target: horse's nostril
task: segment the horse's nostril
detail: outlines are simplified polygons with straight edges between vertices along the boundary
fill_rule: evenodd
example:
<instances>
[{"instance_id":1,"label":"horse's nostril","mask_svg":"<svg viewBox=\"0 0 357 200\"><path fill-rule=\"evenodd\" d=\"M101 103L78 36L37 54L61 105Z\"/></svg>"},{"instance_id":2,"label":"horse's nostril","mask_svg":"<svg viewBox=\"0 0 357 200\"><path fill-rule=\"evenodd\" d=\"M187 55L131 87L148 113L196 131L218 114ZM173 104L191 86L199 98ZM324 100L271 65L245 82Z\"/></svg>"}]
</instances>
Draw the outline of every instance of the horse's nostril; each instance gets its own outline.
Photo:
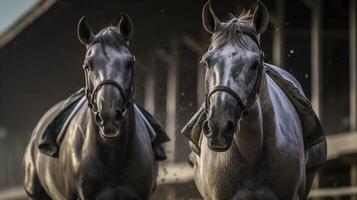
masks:
<instances>
[{"instance_id":1,"label":"horse's nostril","mask_svg":"<svg viewBox=\"0 0 357 200\"><path fill-rule=\"evenodd\" d=\"M206 136L206 137L210 137L212 135L212 131L210 127L209 126L209 122L207 121L205 121L203 125L203 131Z\"/></svg>"},{"instance_id":2,"label":"horse's nostril","mask_svg":"<svg viewBox=\"0 0 357 200\"><path fill-rule=\"evenodd\" d=\"M235 124L232 120L228 120L227 123L226 128L226 132L230 134L233 134L235 129Z\"/></svg>"},{"instance_id":3,"label":"horse's nostril","mask_svg":"<svg viewBox=\"0 0 357 200\"><path fill-rule=\"evenodd\" d=\"M122 112L118 109L116 109L115 118L118 120L122 120L123 116L123 112Z\"/></svg>"},{"instance_id":4,"label":"horse's nostril","mask_svg":"<svg viewBox=\"0 0 357 200\"><path fill-rule=\"evenodd\" d=\"M110 129L112 128L103 127L103 132L106 134L110 134L114 132L116 130Z\"/></svg>"}]
</instances>

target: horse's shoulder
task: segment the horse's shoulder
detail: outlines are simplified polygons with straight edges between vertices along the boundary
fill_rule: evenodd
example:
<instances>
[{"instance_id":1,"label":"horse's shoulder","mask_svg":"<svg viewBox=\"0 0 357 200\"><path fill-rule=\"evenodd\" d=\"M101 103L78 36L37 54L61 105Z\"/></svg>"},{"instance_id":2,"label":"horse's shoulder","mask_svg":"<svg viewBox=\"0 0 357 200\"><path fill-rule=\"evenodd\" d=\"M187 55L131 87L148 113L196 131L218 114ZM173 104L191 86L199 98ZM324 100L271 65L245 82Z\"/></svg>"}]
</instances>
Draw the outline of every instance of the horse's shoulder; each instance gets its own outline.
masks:
<instances>
[{"instance_id":1,"label":"horse's shoulder","mask_svg":"<svg viewBox=\"0 0 357 200\"><path fill-rule=\"evenodd\" d=\"M302 88L300 84L294 76L285 70L279 67L269 64L265 63L266 70L270 72L267 77L270 91L270 93L273 97L272 99L274 104L274 108L279 108L281 109L275 111L277 112L284 117L287 113L288 116L292 114L298 117L298 114L295 108L295 107L294 103L290 100L289 95L289 91L291 94L292 88L293 88L297 89L299 94L300 95L305 97L305 95ZM289 83L291 86L288 90L284 89L283 85L288 85L285 83ZM279 78L277 78L274 74L277 74ZM287 108L291 108L292 109L287 109Z\"/></svg>"},{"instance_id":2,"label":"horse's shoulder","mask_svg":"<svg viewBox=\"0 0 357 200\"><path fill-rule=\"evenodd\" d=\"M284 105L287 103L292 105L287 96L284 92L279 86L271 77L267 77L268 86L269 90L269 92L272 102L274 106L274 108L281 107L286 108L287 105ZM283 110L285 110L284 108Z\"/></svg>"},{"instance_id":3,"label":"horse's shoulder","mask_svg":"<svg viewBox=\"0 0 357 200\"><path fill-rule=\"evenodd\" d=\"M267 77L269 92L273 105L275 114L277 118L281 121L281 119L290 119L292 123L279 123L277 125L278 130L282 132L288 131L285 129L290 129L294 123L294 130L298 130L300 125L300 121L299 116L295 108L293 102L289 98L287 93L281 87L281 83L277 82L274 78L268 75ZM301 85L297 81L291 74L284 70L278 67L268 64L268 68L272 68L275 71L286 81L291 82L294 86L300 90L303 95Z\"/></svg>"}]
</instances>

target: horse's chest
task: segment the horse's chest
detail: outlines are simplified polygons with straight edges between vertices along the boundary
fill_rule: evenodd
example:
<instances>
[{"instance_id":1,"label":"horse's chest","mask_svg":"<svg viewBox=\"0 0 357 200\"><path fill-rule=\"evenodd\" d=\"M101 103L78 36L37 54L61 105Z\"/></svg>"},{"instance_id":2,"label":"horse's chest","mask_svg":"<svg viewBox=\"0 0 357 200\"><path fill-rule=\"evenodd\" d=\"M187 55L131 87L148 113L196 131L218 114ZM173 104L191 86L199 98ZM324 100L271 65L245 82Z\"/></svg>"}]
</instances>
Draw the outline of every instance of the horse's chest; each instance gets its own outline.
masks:
<instances>
[{"instance_id":1,"label":"horse's chest","mask_svg":"<svg viewBox=\"0 0 357 200\"><path fill-rule=\"evenodd\" d=\"M275 193L270 186L265 184L263 174L257 171L254 176L252 171L241 169L241 171L237 168L234 170L230 168L225 169L219 169L215 171L213 170L203 174L202 178L203 182L201 185L203 186L203 190L205 195L205 199L219 200L224 199L247 200L262 199L277 200L279 199Z\"/></svg>"},{"instance_id":2,"label":"horse's chest","mask_svg":"<svg viewBox=\"0 0 357 200\"><path fill-rule=\"evenodd\" d=\"M200 162L199 167L196 167L196 181L198 181L201 193L205 195L205 199L234 199L238 200L265 199L274 200L279 198L277 197L289 197L289 195L293 194L299 184L298 181L302 173L294 173L297 169L299 165L298 160L290 157L288 158L284 157L284 163L279 158L272 156L265 156L270 159L261 159L255 166L248 166L242 158L236 157L230 162L227 160L221 160L217 157L213 158L208 156L202 155ZM276 191L280 191L278 196L277 194ZM280 185L278 188L276 184Z\"/></svg>"},{"instance_id":3,"label":"horse's chest","mask_svg":"<svg viewBox=\"0 0 357 200\"><path fill-rule=\"evenodd\" d=\"M202 155L198 164L195 168L196 180L197 184L202 195L207 199L232 199L235 193L243 183L244 179L242 172L242 167L237 165L226 166L226 162L214 162L218 160L217 158L213 159ZM215 161L213 162L207 162L209 161Z\"/></svg>"},{"instance_id":4,"label":"horse's chest","mask_svg":"<svg viewBox=\"0 0 357 200\"><path fill-rule=\"evenodd\" d=\"M83 160L81 165L78 170L79 184L79 190L86 196L98 196L104 192L111 188L115 191L119 188L127 188L131 191L141 196L147 196L150 192L153 185L155 179L154 168L154 163L147 162L143 163L138 160L127 160L117 161L120 159L107 159L111 162L102 162L97 158L93 158L89 157L89 158Z\"/></svg>"}]
</instances>

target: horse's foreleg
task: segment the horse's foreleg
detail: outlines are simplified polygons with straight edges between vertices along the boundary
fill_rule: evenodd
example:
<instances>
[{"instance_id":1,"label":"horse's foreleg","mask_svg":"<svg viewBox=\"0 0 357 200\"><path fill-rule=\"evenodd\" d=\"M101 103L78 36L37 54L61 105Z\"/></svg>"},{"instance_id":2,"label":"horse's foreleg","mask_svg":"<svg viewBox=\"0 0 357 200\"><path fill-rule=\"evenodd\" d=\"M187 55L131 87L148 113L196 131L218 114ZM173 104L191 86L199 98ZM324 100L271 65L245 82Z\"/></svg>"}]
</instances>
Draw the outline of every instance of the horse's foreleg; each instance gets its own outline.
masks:
<instances>
[{"instance_id":1,"label":"horse's foreleg","mask_svg":"<svg viewBox=\"0 0 357 200\"><path fill-rule=\"evenodd\" d=\"M41 184L33 163L30 156L25 156L24 161L24 167L25 171L24 176L24 188L29 198L29 199L34 200L51 200L51 199L48 195L44 189Z\"/></svg>"},{"instance_id":2,"label":"horse's foreleg","mask_svg":"<svg viewBox=\"0 0 357 200\"><path fill-rule=\"evenodd\" d=\"M97 200L142 200L143 198L141 198L131 190L128 188L120 187L116 187L118 188L108 188L106 189L102 192L100 194L96 199ZM144 198L146 199L148 199L149 198Z\"/></svg>"},{"instance_id":3,"label":"horse's foreleg","mask_svg":"<svg viewBox=\"0 0 357 200\"><path fill-rule=\"evenodd\" d=\"M25 183L25 192L26 192L29 199L32 200L51 200L51 199L46 192L40 183L38 177L37 178L35 174L33 177L28 177L25 179L32 179L31 182L29 182ZM27 174L24 176L32 176L28 174Z\"/></svg>"}]
</instances>

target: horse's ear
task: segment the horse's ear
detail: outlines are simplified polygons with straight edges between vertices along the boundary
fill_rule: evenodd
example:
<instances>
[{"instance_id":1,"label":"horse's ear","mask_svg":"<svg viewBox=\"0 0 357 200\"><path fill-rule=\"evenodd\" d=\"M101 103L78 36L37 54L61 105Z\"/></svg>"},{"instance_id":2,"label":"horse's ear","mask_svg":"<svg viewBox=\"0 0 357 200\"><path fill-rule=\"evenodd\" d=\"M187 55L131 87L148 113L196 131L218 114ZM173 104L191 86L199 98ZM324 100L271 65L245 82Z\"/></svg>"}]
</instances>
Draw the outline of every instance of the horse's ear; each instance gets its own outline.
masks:
<instances>
[{"instance_id":1,"label":"horse's ear","mask_svg":"<svg viewBox=\"0 0 357 200\"><path fill-rule=\"evenodd\" d=\"M93 39L94 37L94 36L89 25L88 24L86 18L83 16L80 20L78 24L77 30L77 34L80 41L82 43L86 45L89 45Z\"/></svg>"},{"instance_id":2,"label":"horse's ear","mask_svg":"<svg viewBox=\"0 0 357 200\"><path fill-rule=\"evenodd\" d=\"M203 25L206 30L207 31L212 34L218 30L221 26L221 23L213 11L210 0L208 0L206 4L204 6L202 13L202 17Z\"/></svg>"},{"instance_id":3,"label":"horse's ear","mask_svg":"<svg viewBox=\"0 0 357 200\"><path fill-rule=\"evenodd\" d=\"M261 34L262 33L266 31L269 22L269 18L267 9L263 3L259 0L258 0L258 4L254 12L253 19L253 25L257 33Z\"/></svg>"},{"instance_id":4,"label":"horse's ear","mask_svg":"<svg viewBox=\"0 0 357 200\"><path fill-rule=\"evenodd\" d=\"M119 32L124 36L125 40L129 41L131 38L133 34L134 30L133 24L131 19L127 14L123 13L121 13L121 18L118 25Z\"/></svg>"}]
</instances>

